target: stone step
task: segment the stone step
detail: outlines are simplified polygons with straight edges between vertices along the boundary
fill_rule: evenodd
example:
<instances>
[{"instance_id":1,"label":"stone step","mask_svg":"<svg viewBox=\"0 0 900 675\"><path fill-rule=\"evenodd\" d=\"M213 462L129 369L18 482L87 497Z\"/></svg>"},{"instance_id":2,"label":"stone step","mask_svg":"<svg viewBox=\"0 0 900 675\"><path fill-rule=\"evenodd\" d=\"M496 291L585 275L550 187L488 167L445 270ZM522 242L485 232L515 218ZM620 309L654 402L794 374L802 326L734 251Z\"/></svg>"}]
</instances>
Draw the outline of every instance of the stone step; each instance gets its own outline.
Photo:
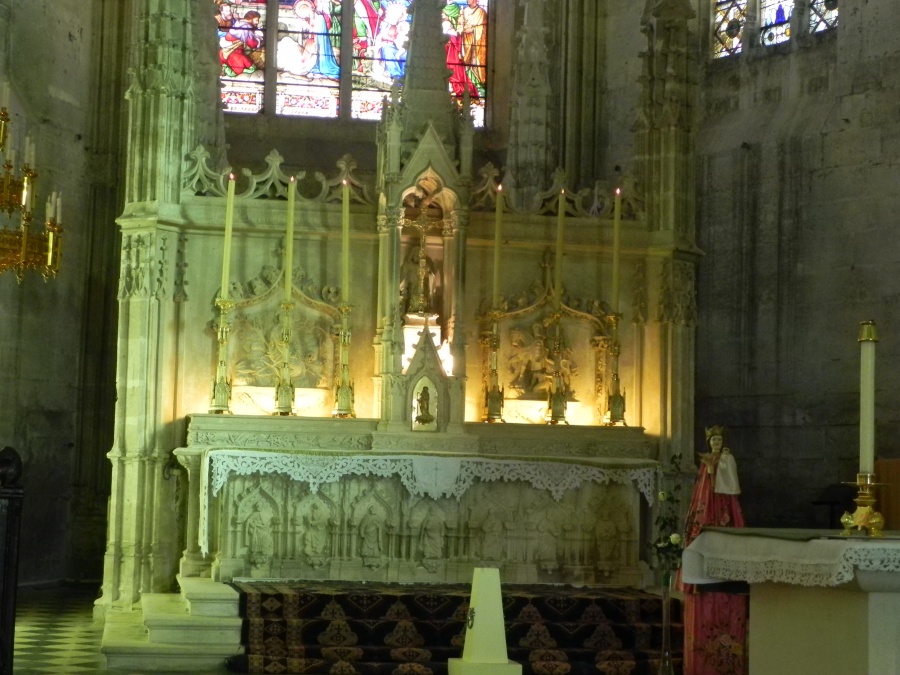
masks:
<instances>
[{"instance_id":1,"label":"stone step","mask_svg":"<svg viewBox=\"0 0 900 675\"><path fill-rule=\"evenodd\" d=\"M239 639L230 644L179 644L151 642L142 611L126 612L107 611L100 651L106 656L108 670L134 671L145 671L151 662L153 671L187 673L210 671L221 671L227 658L241 654L244 650L240 647Z\"/></svg>"},{"instance_id":2,"label":"stone step","mask_svg":"<svg viewBox=\"0 0 900 675\"><path fill-rule=\"evenodd\" d=\"M148 631L149 641L155 643L202 645L231 645L240 643L242 621L241 617L199 616L192 614L185 599L179 594L152 594L146 593L142 596L143 622Z\"/></svg>"},{"instance_id":3,"label":"stone step","mask_svg":"<svg viewBox=\"0 0 900 675\"><path fill-rule=\"evenodd\" d=\"M213 581L209 578L189 577L178 575L177 579L183 596L187 602L191 616L234 617L239 617L239 593L231 587L223 583Z\"/></svg>"}]
</instances>

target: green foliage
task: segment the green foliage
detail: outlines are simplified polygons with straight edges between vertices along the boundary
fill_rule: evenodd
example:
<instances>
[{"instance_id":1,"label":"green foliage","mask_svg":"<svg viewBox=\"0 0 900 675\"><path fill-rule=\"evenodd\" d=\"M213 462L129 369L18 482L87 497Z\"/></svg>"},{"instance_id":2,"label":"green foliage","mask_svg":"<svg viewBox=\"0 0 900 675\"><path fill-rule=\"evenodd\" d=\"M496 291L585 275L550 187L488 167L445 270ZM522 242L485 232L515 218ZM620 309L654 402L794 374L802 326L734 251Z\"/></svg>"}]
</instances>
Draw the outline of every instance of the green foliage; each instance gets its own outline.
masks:
<instances>
[{"instance_id":1,"label":"green foliage","mask_svg":"<svg viewBox=\"0 0 900 675\"><path fill-rule=\"evenodd\" d=\"M656 565L666 576L680 566L683 541L679 523L681 492L682 487L680 475L681 454L672 454L668 466L660 470L660 485L661 489L658 495L659 505L655 523L658 532L656 540L650 545L652 558L656 559ZM671 485L670 491L665 490L665 485Z\"/></svg>"}]
</instances>

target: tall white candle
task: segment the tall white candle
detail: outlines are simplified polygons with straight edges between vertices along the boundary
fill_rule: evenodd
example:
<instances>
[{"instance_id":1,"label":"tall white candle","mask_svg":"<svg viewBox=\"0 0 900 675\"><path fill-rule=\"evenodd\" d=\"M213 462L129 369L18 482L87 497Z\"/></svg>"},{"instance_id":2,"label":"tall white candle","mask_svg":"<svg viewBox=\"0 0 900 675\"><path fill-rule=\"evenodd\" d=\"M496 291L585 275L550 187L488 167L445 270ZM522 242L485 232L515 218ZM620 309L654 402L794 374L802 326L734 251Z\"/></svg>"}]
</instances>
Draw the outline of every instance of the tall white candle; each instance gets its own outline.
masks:
<instances>
[{"instance_id":1,"label":"tall white candle","mask_svg":"<svg viewBox=\"0 0 900 675\"><path fill-rule=\"evenodd\" d=\"M861 353L860 384L860 450L859 473L874 473L874 443L875 421L875 349L878 339L874 321L865 321L860 324L859 340Z\"/></svg>"},{"instance_id":2,"label":"tall white candle","mask_svg":"<svg viewBox=\"0 0 900 675\"><path fill-rule=\"evenodd\" d=\"M295 177L292 176L289 181L288 190L286 235L284 259L284 303L291 302L293 281L293 248L295 217L295 200L296 188Z\"/></svg>"},{"instance_id":3,"label":"tall white candle","mask_svg":"<svg viewBox=\"0 0 900 675\"><path fill-rule=\"evenodd\" d=\"M62 191L55 193L56 197L55 213L57 226L61 226L63 221L62 220Z\"/></svg>"},{"instance_id":4,"label":"tall white candle","mask_svg":"<svg viewBox=\"0 0 900 675\"><path fill-rule=\"evenodd\" d=\"M235 185L236 183L234 174L230 174L227 188L223 258L220 296L222 300L229 300L230 263L233 224L235 191Z\"/></svg>"},{"instance_id":5,"label":"tall white candle","mask_svg":"<svg viewBox=\"0 0 900 675\"><path fill-rule=\"evenodd\" d=\"M350 274L349 276L350 262L349 246L350 240L350 224L349 205L350 197L348 180L343 180L342 183L342 283L342 302L346 304L349 303L350 295L349 296Z\"/></svg>"},{"instance_id":6,"label":"tall white candle","mask_svg":"<svg viewBox=\"0 0 900 675\"><path fill-rule=\"evenodd\" d=\"M614 216L612 278L612 308L614 314L618 314L620 307L620 247L621 225L621 189L616 187L614 202Z\"/></svg>"},{"instance_id":7,"label":"tall white candle","mask_svg":"<svg viewBox=\"0 0 900 675\"><path fill-rule=\"evenodd\" d=\"M54 219L54 214L56 203L56 193L54 192L47 198L46 205L46 212L45 217L48 222Z\"/></svg>"},{"instance_id":8,"label":"tall white candle","mask_svg":"<svg viewBox=\"0 0 900 675\"><path fill-rule=\"evenodd\" d=\"M564 189L560 191L558 202L557 234L556 247L556 255L554 271L554 304L557 310L561 307L561 286L563 251L566 202Z\"/></svg>"},{"instance_id":9,"label":"tall white candle","mask_svg":"<svg viewBox=\"0 0 900 675\"><path fill-rule=\"evenodd\" d=\"M8 80L4 79L0 84L0 108L7 108L8 110L9 105L10 89Z\"/></svg>"},{"instance_id":10,"label":"tall white candle","mask_svg":"<svg viewBox=\"0 0 900 675\"><path fill-rule=\"evenodd\" d=\"M497 312L500 303L499 286L500 250L502 237L502 226L504 203L504 197L502 191L502 185L498 185L496 196L495 217L495 224L492 278L492 308Z\"/></svg>"}]
</instances>

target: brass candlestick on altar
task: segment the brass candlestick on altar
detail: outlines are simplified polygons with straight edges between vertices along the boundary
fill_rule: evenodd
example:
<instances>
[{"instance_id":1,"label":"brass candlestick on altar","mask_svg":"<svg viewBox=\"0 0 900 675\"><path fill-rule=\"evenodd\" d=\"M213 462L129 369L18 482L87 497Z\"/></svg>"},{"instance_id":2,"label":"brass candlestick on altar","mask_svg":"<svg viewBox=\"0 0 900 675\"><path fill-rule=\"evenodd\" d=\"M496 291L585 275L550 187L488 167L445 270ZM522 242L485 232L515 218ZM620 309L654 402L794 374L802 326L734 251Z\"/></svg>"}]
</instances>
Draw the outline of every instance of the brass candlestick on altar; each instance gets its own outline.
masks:
<instances>
[{"instance_id":1,"label":"brass candlestick on altar","mask_svg":"<svg viewBox=\"0 0 900 675\"><path fill-rule=\"evenodd\" d=\"M351 333L349 325L349 316L353 306L345 302L340 305L341 319L341 327L339 337L339 367L337 381L335 388L335 399L332 417L339 418L355 418L354 404L355 398L354 386L350 377L349 360L351 337Z\"/></svg>"},{"instance_id":2,"label":"brass candlestick on altar","mask_svg":"<svg viewBox=\"0 0 900 675\"><path fill-rule=\"evenodd\" d=\"M231 383L227 378L227 347L230 328L228 321L228 314L234 305L232 301L221 298L216 299L216 305L220 311L220 316L217 334L218 346L216 374L214 379L211 403L209 411L210 414L230 414Z\"/></svg>"},{"instance_id":3,"label":"brass candlestick on altar","mask_svg":"<svg viewBox=\"0 0 900 675\"><path fill-rule=\"evenodd\" d=\"M555 335L552 342L552 353L554 368L548 393L547 424L554 425L562 423L568 425L566 418L567 406L567 388L562 374L561 361L562 342L561 333L561 314L558 310L553 319L556 325Z\"/></svg>"},{"instance_id":4,"label":"brass candlestick on altar","mask_svg":"<svg viewBox=\"0 0 900 675\"><path fill-rule=\"evenodd\" d=\"M290 356L292 341L292 326L291 317L294 304L290 302L283 302L281 305L282 313L281 317L282 325L281 338L278 344L281 360L275 392L275 408L272 414L282 416L288 416L293 414L293 408L295 397L295 391L291 377Z\"/></svg>"},{"instance_id":5,"label":"brass candlestick on altar","mask_svg":"<svg viewBox=\"0 0 900 675\"><path fill-rule=\"evenodd\" d=\"M613 314L610 318L613 326L613 337L611 346L612 364L612 382L608 399L608 412L609 416L606 425L613 426L620 423L625 425L625 419L624 415L626 407L625 397L620 388L619 369L619 358L621 350L619 339L618 326L621 315L617 314Z\"/></svg>"},{"instance_id":6,"label":"brass candlestick on altar","mask_svg":"<svg viewBox=\"0 0 900 675\"><path fill-rule=\"evenodd\" d=\"M884 519L881 513L875 511L873 507L876 501L874 494L874 488L880 484L876 482L874 473L858 473L856 483L845 483L858 487L858 495L853 501L858 505L854 513L845 512L841 519L841 523L844 528L840 535L845 536L851 536L853 527L860 531L865 530L870 537L881 537Z\"/></svg>"},{"instance_id":7,"label":"brass candlestick on altar","mask_svg":"<svg viewBox=\"0 0 900 675\"><path fill-rule=\"evenodd\" d=\"M495 311L491 313L492 321L492 327L491 332L487 339L489 354L489 364L488 375L484 385L484 396L483 421L487 423L503 423L504 389L500 387L498 369L499 332L498 321L499 314Z\"/></svg>"}]
</instances>

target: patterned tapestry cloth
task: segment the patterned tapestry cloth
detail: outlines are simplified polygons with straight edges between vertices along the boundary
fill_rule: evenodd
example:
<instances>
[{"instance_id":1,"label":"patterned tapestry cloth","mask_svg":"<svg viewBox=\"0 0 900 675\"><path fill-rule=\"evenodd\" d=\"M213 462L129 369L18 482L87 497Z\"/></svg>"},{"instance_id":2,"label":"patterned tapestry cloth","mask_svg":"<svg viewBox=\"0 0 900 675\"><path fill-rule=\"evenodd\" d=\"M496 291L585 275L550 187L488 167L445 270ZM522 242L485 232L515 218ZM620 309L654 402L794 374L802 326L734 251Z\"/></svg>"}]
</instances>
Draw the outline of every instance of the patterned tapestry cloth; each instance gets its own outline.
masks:
<instances>
[{"instance_id":1,"label":"patterned tapestry cloth","mask_svg":"<svg viewBox=\"0 0 900 675\"><path fill-rule=\"evenodd\" d=\"M241 611L244 618L243 641L247 655L233 659L229 666L232 670L255 673L299 673L341 675L446 675L448 658L461 658L470 590L469 585L422 585L331 582L236 582L232 584L241 594ZM632 589L594 589L557 586L519 586L503 584L502 591L509 659L522 664L524 675L657 675L663 633L661 597ZM683 637L681 604L673 599L671 635L677 674L680 670Z\"/></svg>"}]
</instances>

